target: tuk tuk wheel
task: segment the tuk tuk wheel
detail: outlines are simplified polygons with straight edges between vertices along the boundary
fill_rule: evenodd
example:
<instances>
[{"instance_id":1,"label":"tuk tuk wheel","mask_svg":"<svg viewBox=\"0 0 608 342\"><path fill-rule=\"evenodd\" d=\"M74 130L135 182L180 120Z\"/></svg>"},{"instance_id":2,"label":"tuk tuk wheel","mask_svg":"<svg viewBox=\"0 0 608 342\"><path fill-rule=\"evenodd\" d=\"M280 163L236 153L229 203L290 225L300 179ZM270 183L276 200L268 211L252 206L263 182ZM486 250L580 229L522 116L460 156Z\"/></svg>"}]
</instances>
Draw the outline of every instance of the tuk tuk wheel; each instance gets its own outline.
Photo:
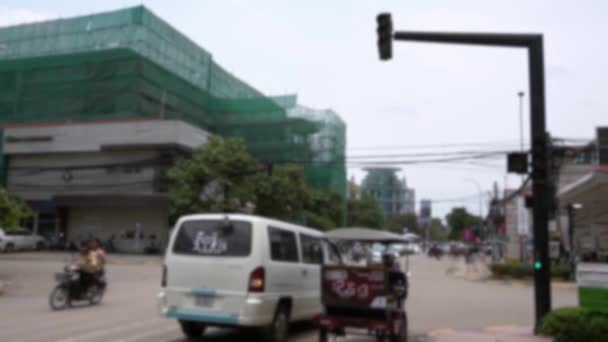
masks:
<instances>
[{"instance_id":1,"label":"tuk tuk wheel","mask_svg":"<svg viewBox=\"0 0 608 342\"><path fill-rule=\"evenodd\" d=\"M408 327L407 314L404 313L401 318L401 322L399 331L396 333L393 332L390 336L390 342L407 342L408 338Z\"/></svg>"}]
</instances>

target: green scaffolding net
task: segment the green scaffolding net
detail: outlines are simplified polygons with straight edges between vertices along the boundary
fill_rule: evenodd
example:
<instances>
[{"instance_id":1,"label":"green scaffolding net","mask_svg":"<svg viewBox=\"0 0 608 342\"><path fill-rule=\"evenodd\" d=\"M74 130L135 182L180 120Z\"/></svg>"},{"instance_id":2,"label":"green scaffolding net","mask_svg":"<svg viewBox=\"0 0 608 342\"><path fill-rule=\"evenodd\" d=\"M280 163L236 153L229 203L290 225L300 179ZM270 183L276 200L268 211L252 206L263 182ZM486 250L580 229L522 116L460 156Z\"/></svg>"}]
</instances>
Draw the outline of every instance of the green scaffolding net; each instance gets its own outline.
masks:
<instances>
[{"instance_id":1,"label":"green scaffolding net","mask_svg":"<svg viewBox=\"0 0 608 342\"><path fill-rule=\"evenodd\" d=\"M330 189L345 196L346 178L344 166L345 126L336 114L330 111L317 111L296 105L296 96L274 98L268 97L234 76L214 62L211 55L143 7L139 6L123 10L80 17L0 28L0 125L32 123L54 123L127 119L182 120L222 136L242 138L255 158L263 161L281 163L293 162L304 166L310 185Z\"/></svg>"},{"instance_id":2,"label":"green scaffolding net","mask_svg":"<svg viewBox=\"0 0 608 342\"><path fill-rule=\"evenodd\" d=\"M5 185L6 176L5 172L6 172L5 158L3 152L3 142L4 140L3 135L3 131L4 130L0 129L0 187L4 187Z\"/></svg>"}]
</instances>

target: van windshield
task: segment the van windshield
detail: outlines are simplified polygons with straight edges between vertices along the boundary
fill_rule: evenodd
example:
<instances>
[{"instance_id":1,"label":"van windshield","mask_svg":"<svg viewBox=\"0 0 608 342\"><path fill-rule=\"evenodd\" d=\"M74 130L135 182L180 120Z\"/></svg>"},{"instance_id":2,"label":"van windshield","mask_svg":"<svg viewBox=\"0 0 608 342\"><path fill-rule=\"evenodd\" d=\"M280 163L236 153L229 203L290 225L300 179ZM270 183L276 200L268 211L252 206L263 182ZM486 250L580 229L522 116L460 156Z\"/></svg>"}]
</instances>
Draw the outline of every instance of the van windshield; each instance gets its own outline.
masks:
<instances>
[{"instance_id":1,"label":"van windshield","mask_svg":"<svg viewBox=\"0 0 608 342\"><path fill-rule=\"evenodd\" d=\"M244 257L249 255L251 251L251 242L252 228L251 223L240 221L210 220L194 220L184 222L179 229L173 247L173 252L177 254L199 255L204 256L239 257Z\"/></svg>"}]
</instances>

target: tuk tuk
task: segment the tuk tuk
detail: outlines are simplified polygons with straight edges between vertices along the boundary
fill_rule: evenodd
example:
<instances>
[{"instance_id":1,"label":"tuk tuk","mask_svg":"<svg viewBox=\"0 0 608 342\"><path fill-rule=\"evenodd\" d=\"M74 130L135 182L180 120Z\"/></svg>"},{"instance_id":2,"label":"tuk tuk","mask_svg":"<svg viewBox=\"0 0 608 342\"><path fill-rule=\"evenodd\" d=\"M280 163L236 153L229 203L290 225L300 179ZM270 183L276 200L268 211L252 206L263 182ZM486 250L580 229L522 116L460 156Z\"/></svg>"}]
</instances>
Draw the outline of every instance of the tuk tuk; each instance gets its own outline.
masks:
<instances>
[{"instance_id":1,"label":"tuk tuk","mask_svg":"<svg viewBox=\"0 0 608 342\"><path fill-rule=\"evenodd\" d=\"M330 246L342 256L341 261L336 264L324 264L321 269L321 297L324 311L316 320L319 330L319 342L334 340L338 336L344 336L352 334L375 336L378 341L400 342L407 341L408 331L407 315L404 306L408 291L408 261L395 252L400 249L392 249L390 245L407 243L407 240L396 234L365 228L342 228L327 232L326 238ZM365 264L348 262L344 258L351 246L365 246L368 251L377 250L379 245L384 247L381 262L375 263L373 258Z\"/></svg>"}]
</instances>

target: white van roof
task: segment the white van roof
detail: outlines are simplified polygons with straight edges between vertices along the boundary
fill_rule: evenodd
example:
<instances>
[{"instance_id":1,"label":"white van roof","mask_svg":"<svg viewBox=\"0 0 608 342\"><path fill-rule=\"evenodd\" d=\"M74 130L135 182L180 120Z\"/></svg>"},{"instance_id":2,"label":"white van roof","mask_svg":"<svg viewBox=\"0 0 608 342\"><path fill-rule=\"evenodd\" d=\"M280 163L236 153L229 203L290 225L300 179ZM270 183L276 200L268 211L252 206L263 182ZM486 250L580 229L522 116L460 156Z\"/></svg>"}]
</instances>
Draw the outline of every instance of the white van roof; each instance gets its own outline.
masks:
<instances>
[{"instance_id":1,"label":"white van roof","mask_svg":"<svg viewBox=\"0 0 608 342\"><path fill-rule=\"evenodd\" d=\"M271 225L275 225L289 228L299 232L305 233L310 235L322 237L323 233L316 229L278 220L260 216L237 213L206 213L204 214L192 214L181 216L178 221L176 226L181 225L184 221L199 220L221 220L227 217L230 220L236 220L264 223Z\"/></svg>"}]
</instances>

